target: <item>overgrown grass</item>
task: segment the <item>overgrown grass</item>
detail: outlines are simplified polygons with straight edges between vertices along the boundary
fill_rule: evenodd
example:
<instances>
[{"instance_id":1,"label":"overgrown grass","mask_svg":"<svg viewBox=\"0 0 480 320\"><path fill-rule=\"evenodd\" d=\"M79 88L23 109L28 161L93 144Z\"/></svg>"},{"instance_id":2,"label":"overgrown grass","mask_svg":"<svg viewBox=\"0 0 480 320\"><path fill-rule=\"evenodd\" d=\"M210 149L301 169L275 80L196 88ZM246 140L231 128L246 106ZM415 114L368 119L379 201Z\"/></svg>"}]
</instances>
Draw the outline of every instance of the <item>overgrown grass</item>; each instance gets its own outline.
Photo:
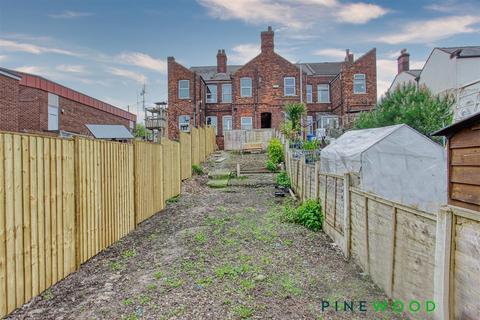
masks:
<instances>
[{"instance_id":1,"label":"overgrown grass","mask_svg":"<svg viewBox=\"0 0 480 320\"><path fill-rule=\"evenodd\" d=\"M193 164L195 165L192 165L192 172L197 175L203 175L204 173L203 168L201 166L197 165Z\"/></svg>"},{"instance_id":2,"label":"overgrown grass","mask_svg":"<svg viewBox=\"0 0 480 320\"><path fill-rule=\"evenodd\" d=\"M282 218L283 221L287 222L300 224L311 230L316 231L321 229L323 222L324 218L321 206L318 200L308 199L299 206L295 207L291 202L287 202L284 207Z\"/></svg>"}]
</instances>

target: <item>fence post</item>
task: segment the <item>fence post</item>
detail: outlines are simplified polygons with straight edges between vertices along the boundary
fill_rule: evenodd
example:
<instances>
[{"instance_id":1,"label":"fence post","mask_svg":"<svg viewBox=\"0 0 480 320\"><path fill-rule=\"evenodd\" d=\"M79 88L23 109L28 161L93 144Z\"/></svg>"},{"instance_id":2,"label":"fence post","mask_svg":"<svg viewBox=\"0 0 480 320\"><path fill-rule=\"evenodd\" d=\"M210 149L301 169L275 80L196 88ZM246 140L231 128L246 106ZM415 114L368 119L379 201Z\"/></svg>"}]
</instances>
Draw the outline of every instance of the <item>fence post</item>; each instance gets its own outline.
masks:
<instances>
[{"instance_id":1,"label":"fence post","mask_svg":"<svg viewBox=\"0 0 480 320\"><path fill-rule=\"evenodd\" d=\"M344 176L344 191L343 189L344 195L344 236L344 254L347 260L350 258L350 252L351 230L351 213L350 190L350 173L345 173Z\"/></svg>"},{"instance_id":2,"label":"fence post","mask_svg":"<svg viewBox=\"0 0 480 320\"><path fill-rule=\"evenodd\" d=\"M315 192L314 196L313 194L314 199L319 199L319 177L320 163L321 162L317 161L315 163L314 178ZM325 210L325 208L322 209Z\"/></svg>"},{"instance_id":3,"label":"fence post","mask_svg":"<svg viewBox=\"0 0 480 320\"><path fill-rule=\"evenodd\" d=\"M435 255L434 289L434 302L438 305L438 309L435 313L435 319L440 320L446 320L450 319L451 309L450 300L451 302L452 289L451 268L453 267L451 262L454 220L453 212L447 208L441 208L437 216L436 232Z\"/></svg>"}]
</instances>

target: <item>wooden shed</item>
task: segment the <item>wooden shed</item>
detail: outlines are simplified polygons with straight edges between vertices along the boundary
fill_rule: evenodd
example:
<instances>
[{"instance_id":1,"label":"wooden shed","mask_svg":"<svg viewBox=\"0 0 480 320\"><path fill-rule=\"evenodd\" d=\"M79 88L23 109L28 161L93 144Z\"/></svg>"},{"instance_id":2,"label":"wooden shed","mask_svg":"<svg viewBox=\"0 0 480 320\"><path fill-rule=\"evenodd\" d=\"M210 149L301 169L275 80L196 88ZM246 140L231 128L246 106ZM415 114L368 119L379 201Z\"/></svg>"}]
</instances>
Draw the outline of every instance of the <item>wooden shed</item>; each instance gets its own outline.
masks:
<instances>
[{"instance_id":1,"label":"wooden shed","mask_svg":"<svg viewBox=\"0 0 480 320\"><path fill-rule=\"evenodd\" d=\"M448 140L447 146L448 150L448 202L452 205L473 210L480 211L480 112L431 134L437 136L445 136Z\"/></svg>"}]
</instances>

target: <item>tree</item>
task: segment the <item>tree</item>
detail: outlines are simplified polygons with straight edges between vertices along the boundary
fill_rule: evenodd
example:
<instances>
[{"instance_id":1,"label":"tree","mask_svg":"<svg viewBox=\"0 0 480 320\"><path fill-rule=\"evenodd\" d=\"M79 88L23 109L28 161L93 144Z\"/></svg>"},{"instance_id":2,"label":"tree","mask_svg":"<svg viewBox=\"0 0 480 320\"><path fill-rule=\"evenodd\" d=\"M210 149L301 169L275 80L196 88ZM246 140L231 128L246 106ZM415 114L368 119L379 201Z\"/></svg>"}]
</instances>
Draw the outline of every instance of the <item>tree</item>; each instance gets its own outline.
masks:
<instances>
[{"instance_id":1,"label":"tree","mask_svg":"<svg viewBox=\"0 0 480 320\"><path fill-rule=\"evenodd\" d=\"M433 132L451 123L453 118L452 108L454 101L453 97L447 95L435 96L426 88L418 88L412 84L401 86L392 92L387 92L386 96L379 102L374 111L362 113L356 121L355 128L362 129L380 127L398 124L406 124L427 136ZM440 141L441 139L434 138L435 141Z\"/></svg>"},{"instance_id":2,"label":"tree","mask_svg":"<svg viewBox=\"0 0 480 320\"><path fill-rule=\"evenodd\" d=\"M284 108L285 113L286 113L288 118L291 123L291 127L292 129L295 133L299 133L301 130L301 120L302 116L306 113L306 109L304 104L302 103L291 103L285 105Z\"/></svg>"},{"instance_id":3,"label":"tree","mask_svg":"<svg viewBox=\"0 0 480 320\"><path fill-rule=\"evenodd\" d=\"M151 139L152 135L152 134L151 130L146 129L144 125L140 123L137 123L136 125L133 133L136 138L140 138L144 139L145 137L145 131L147 135L147 139Z\"/></svg>"}]
</instances>

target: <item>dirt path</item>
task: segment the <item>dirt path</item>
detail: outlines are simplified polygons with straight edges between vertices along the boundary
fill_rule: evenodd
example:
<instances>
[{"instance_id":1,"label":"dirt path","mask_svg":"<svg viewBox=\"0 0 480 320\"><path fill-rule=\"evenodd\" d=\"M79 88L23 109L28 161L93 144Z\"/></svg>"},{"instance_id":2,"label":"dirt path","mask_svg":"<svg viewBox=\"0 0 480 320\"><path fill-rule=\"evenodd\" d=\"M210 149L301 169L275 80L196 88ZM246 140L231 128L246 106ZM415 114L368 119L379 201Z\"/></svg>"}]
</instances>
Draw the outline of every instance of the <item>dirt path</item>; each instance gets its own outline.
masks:
<instances>
[{"instance_id":1,"label":"dirt path","mask_svg":"<svg viewBox=\"0 0 480 320\"><path fill-rule=\"evenodd\" d=\"M136 230L83 265L80 269L10 316L11 318L62 319L236 319L243 318L266 319L337 319L372 318L371 313L321 311L321 300L364 300L385 299L380 290L371 283L352 262L345 262L340 252L322 232L311 232L300 226L282 223L279 218L283 201L273 198L274 187L266 182L275 180L269 175L242 180L260 182L224 189L210 189L205 186L206 176L198 176L184 183L182 196L170 203L164 211L141 224ZM234 166L235 162L263 161L263 155L247 156L230 155L222 164L207 164L208 168ZM391 319L393 315L385 314L382 318Z\"/></svg>"}]
</instances>

